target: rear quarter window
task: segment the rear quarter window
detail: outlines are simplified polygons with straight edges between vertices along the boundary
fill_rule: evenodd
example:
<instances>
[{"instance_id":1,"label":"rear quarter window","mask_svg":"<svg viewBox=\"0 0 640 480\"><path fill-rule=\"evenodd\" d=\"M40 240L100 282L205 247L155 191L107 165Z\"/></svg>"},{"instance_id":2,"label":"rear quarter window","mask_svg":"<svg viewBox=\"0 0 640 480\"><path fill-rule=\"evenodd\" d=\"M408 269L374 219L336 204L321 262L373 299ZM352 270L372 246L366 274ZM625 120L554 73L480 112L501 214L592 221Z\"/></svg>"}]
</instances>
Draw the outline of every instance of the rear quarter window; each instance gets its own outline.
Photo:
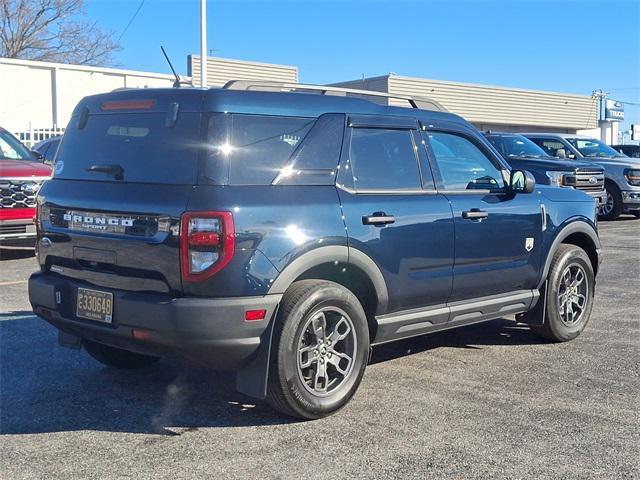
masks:
<instances>
[{"instance_id":1,"label":"rear quarter window","mask_svg":"<svg viewBox=\"0 0 640 480\"><path fill-rule=\"evenodd\" d=\"M209 121L209 143L210 154L205 167L205 176L216 183L228 183L232 185L270 185L288 164L293 154L302 143L315 123L316 118L289 117L239 114L214 114Z\"/></svg>"}]
</instances>

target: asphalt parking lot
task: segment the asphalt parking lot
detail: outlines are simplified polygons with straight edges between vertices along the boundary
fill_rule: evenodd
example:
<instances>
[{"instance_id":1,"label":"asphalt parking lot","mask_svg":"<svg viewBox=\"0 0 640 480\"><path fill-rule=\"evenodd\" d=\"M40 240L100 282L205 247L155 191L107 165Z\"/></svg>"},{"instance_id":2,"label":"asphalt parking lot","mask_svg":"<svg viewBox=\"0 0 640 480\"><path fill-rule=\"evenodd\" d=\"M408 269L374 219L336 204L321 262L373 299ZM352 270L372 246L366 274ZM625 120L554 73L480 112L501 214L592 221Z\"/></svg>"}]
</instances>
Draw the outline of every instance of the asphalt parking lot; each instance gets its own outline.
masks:
<instances>
[{"instance_id":1,"label":"asphalt parking lot","mask_svg":"<svg viewBox=\"0 0 640 480\"><path fill-rule=\"evenodd\" d=\"M377 348L358 393L346 408L330 418L312 422L295 422L234 391L233 376L164 360L143 371L114 371L100 365L83 352L58 347L55 329L31 314L25 281L36 265L32 256L14 255L0 262L0 479L173 478L300 478L605 479L640 478L640 311L637 304L640 287L640 220L627 216L600 226L606 260L598 278L597 296L590 324L580 338L567 344L548 344L508 318Z\"/></svg>"}]
</instances>

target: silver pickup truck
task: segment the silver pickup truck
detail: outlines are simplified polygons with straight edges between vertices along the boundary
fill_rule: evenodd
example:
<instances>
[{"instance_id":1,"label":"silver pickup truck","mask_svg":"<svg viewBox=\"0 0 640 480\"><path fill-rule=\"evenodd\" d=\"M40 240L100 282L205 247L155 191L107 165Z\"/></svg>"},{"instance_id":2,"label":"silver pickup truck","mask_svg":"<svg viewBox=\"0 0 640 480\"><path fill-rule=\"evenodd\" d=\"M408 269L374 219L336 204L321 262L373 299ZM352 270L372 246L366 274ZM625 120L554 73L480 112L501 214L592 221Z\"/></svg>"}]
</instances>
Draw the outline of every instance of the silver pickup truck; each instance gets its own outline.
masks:
<instances>
[{"instance_id":1,"label":"silver pickup truck","mask_svg":"<svg viewBox=\"0 0 640 480\"><path fill-rule=\"evenodd\" d=\"M542 133L524 133L523 135L538 145L551 155L559 156L582 161L591 161L600 165L605 169L605 187L607 194L607 201L600 207L599 216L605 220L613 220L617 218L623 213L630 213L640 218L640 159L628 157L599 140L590 137L570 134Z\"/></svg>"}]
</instances>

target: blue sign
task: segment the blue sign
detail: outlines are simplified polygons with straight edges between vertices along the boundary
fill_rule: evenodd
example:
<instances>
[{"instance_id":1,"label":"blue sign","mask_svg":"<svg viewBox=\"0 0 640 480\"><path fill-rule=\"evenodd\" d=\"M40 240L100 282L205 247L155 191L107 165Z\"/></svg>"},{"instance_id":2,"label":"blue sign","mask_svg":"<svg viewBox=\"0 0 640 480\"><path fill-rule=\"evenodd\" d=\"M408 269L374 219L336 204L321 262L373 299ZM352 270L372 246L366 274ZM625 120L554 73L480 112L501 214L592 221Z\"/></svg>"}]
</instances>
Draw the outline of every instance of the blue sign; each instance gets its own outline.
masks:
<instances>
[{"instance_id":1,"label":"blue sign","mask_svg":"<svg viewBox=\"0 0 640 480\"><path fill-rule=\"evenodd\" d=\"M604 114L602 120L607 121L624 121L624 106L622 103L612 100L608 99L604 101Z\"/></svg>"}]
</instances>

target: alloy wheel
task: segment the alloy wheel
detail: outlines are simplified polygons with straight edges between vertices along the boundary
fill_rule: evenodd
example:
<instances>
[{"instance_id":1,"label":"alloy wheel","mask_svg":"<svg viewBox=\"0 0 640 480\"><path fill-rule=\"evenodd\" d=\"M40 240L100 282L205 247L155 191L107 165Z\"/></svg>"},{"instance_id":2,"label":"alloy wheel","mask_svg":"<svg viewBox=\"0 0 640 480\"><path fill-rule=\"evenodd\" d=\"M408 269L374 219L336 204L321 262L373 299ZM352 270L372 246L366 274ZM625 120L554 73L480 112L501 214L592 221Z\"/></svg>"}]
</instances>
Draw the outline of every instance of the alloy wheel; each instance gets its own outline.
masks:
<instances>
[{"instance_id":1,"label":"alloy wheel","mask_svg":"<svg viewBox=\"0 0 640 480\"><path fill-rule=\"evenodd\" d=\"M576 264L572 264L565 269L561 277L559 289L557 297L559 310L561 319L564 324L569 327L576 325L582 318L586 307L588 303L588 293L587 276L582 266Z\"/></svg>"},{"instance_id":2,"label":"alloy wheel","mask_svg":"<svg viewBox=\"0 0 640 480\"><path fill-rule=\"evenodd\" d=\"M351 318L342 310L336 307L326 307L316 311L309 317L302 330L298 341L297 358L298 375L306 389L315 396L328 396L343 384L352 372L357 351L356 332Z\"/></svg>"},{"instance_id":3,"label":"alloy wheel","mask_svg":"<svg viewBox=\"0 0 640 480\"><path fill-rule=\"evenodd\" d=\"M599 213L604 216L608 215L613 211L614 207L614 199L612 194L608 191L607 190L607 195L606 202L600 206L600 210Z\"/></svg>"}]
</instances>

